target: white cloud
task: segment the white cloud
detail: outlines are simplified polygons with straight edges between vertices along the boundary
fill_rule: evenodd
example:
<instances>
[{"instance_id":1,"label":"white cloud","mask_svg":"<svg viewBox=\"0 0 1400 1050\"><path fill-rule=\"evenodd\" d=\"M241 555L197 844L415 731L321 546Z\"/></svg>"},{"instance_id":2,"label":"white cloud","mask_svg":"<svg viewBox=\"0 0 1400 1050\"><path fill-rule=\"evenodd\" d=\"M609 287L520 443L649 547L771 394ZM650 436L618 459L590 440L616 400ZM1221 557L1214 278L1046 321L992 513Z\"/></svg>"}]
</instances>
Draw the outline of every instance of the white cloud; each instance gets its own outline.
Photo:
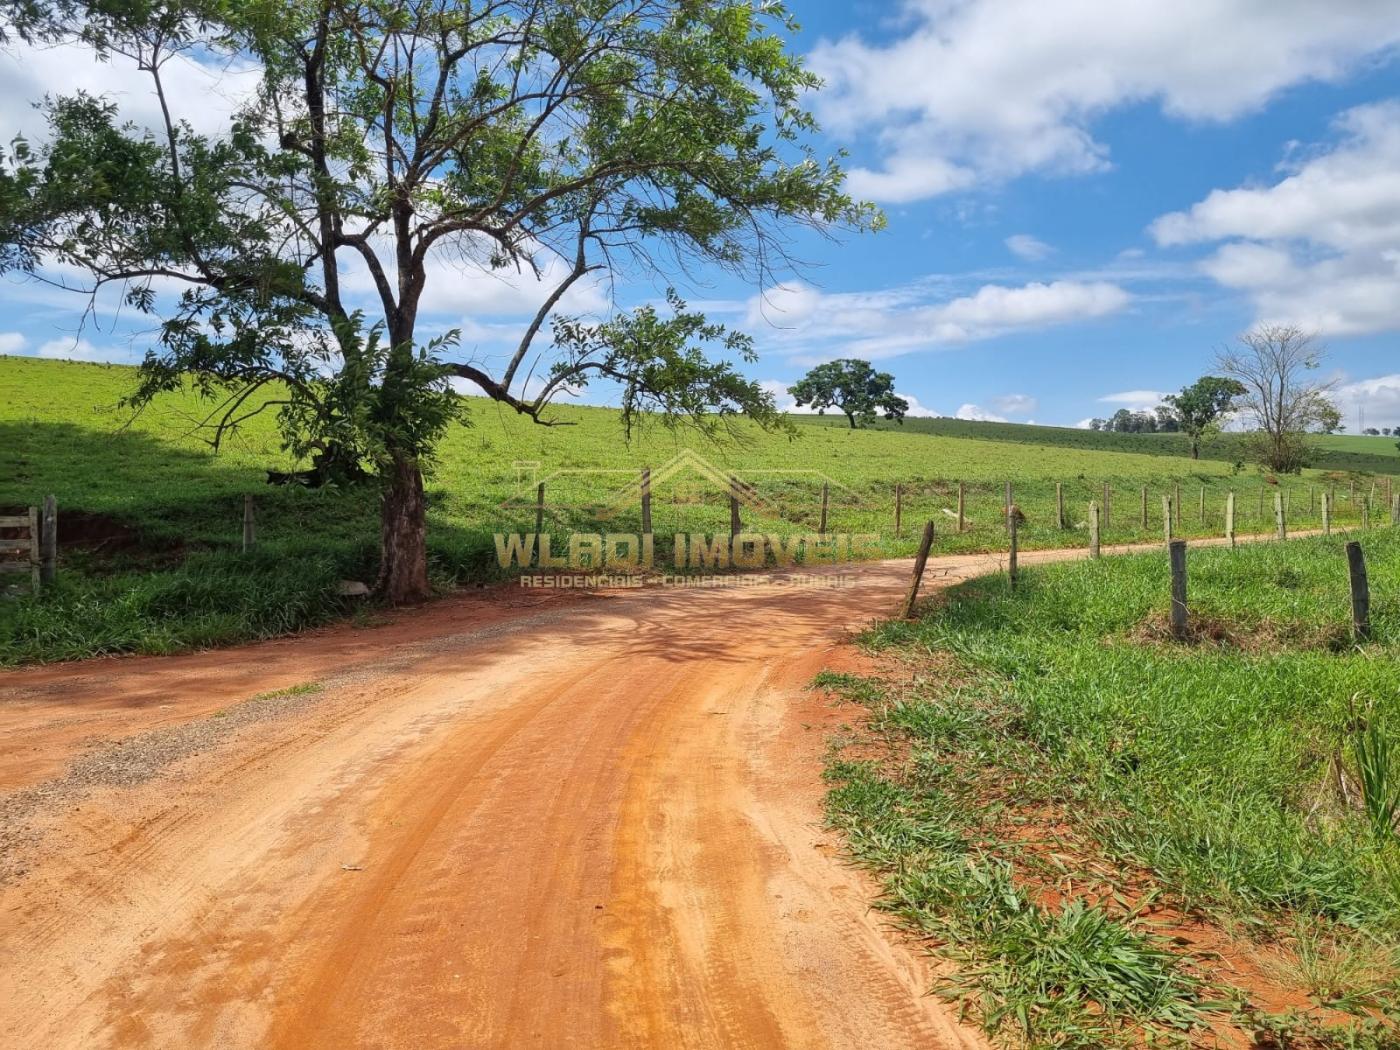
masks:
<instances>
[{"instance_id":1,"label":"white cloud","mask_svg":"<svg viewBox=\"0 0 1400 1050\"><path fill-rule=\"evenodd\" d=\"M1400 427L1400 374L1390 374L1362 380L1343 382L1332 390L1332 398L1342 412L1344 422L1354 430L1358 417L1358 409L1364 410L1366 427Z\"/></svg>"},{"instance_id":2,"label":"white cloud","mask_svg":"<svg viewBox=\"0 0 1400 1050\"><path fill-rule=\"evenodd\" d=\"M969 343L1021 331L1030 331L1099 318L1124 309L1132 297L1121 287L1106 281L1058 281L1014 286L987 284L967 295L948 298L945 283L921 282L870 292L824 293L808 286L785 285L750 300L746 308L750 331L764 341L792 353L794 361L805 364L846 356L875 360L914 351ZM777 308L783 308L782 322L775 317Z\"/></svg>"},{"instance_id":3,"label":"white cloud","mask_svg":"<svg viewBox=\"0 0 1400 1050\"><path fill-rule=\"evenodd\" d=\"M1020 259L1027 261L1039 261L1051 255L1055 250L1052 246L1029 234L1016 234L1006 238L1004 242L1009 251Z\"/></svg>"},{"instance_id":4,"label":"white cloud","mask_svg":"<svg viewBox=\"0 0 1400 1050\"><path fill-rule=\"evenodd\" d=\"M812 67L827 83L813 102L828 129L848 139L869 134L881 157L879 165L852 170L852 191L888 202L903 202L1031 172L1067 174L1097 171L1108 166L1108 149L1092 135L1093 121L1114 110L1149 101L1177 119L1227 121L1260 107L1287 87L1310 80L1337 81L1364 60L1400 43L1400 7L1385 0L1361 0L1323 5L1292 0L1269 4L1253 0L1118 0L906 0L902 7L907 28L884 43L854 35L820 43L810 55Z\"/></svg>"},{"instance_id":5,"label":"white cloud","mask_svg":"<svg viewBox=\"0 0 1400 1050\"><path fill-rule=\"evenodd\" d=\"M941 413L921 404L917 398L910 394L899 392L896 395L907 401L909 407L905 415L909 418L939 418Z\"/></svg>"},{"instance_id":6,"label":"white cloud","mask_svg":"<svg viewBox=\"0 0 1400 1050\"><path fill-rule=\"evenodd\" d=\"M1024 394L1008 394L992 399L992 405L997 411L1010 415L1030 415L1038 409L1038 399L1032 396Z\"/></svg>"},{"instance_id":7,"label":"white cloud","mask_svg":"<svg viewBox=\"0 0 1400 1050\"><path fill-rule=\"evenodd\" d=\"M1073 428L1088 430L1096 417L1087 417L1073 424Z\"/></svg>"},{"instance_id":8,"label":"white cloud","mask_svg":"<svg viewBox=\"0 0 1400 1050\"><path fill-rule=\"evenodd\" d=\"M993 422L1010 422L1002 416L987 411L980 406L972 403L965 403L958 408L955 414L955 418L965 420Z\"/></svg>"},{"instance_id":9,"label":"white cloud","mask_svg":"<svg viewBox=\"0 0 1400 1050\"><path fill-rule=\"evenodd\" d=\"M16 332L0 332L0 354L17 354L27 346L27 340L23 334Z\"/></svg>"},{"instance_id":10,"label":"white cloud","mask_svg":"<svg viewBox=\"0 0 1400 1050\"><path fill-rule=\"evenodd\" d=\"M1097 398L1100 403L1122 406L1134 411L1148 411L1155 408L1167 396L1166 392L1142 389L1117 392Z\"/></svg>"},{"instance_id":11,"label":"white cloud","mask_svg":"<svg viewBox=\"0 0 1400 1050\"><path fill-rule=\"evenodd\" d=\"M568 265L556 254L540 246L535 255L539 274L529 267L492 269L488 262L491 245L465 237L452 244L442 242L427 256L426 281L420 304L420 314L439 317L463 317L474 321L480 318L523 318L531 316L568 273ZM587 276L572 285L557 307L560 313L593 314L607 309L607 300L602 283ZM371 274L358 253L341 253L342 288L365 304L377 304L378 300ZM382 259L392 258L392 248L387 243L375 242Z\"/></svg>"},{"instance_id":12,"label":"white cloud","mask_svg":"<svg viewBox=\"0 0 1400 1050\"><path fill-rule=\"evenodd\" d=\"M799 281L789 281L781 283L750 299L746 308L745 324L751 328L765 325L781 328L795 328L810 318L821 300L821 294L814 288Z\"/></svg>"},{"instance_id":13,"label":"white cloud","mask_svg":"<svg viewBox=\"0 0 1400 1050\"><path fill-rule=\"evenodd\" d=\"M36 354L40 358L61 359L80 361L116 363L129 363L133 356L130 351L111 347L99 347L87 340L80 339L59 339L51 340L38 347Z\"/></svg>"},{"instance_id":14,"label":"white cloud","mask_svg":"<svg viewBox=\"0 0 1400 1050\"><path fill-rule=\"evenodd\" d=\"M72 95L80 91L107 98L118 105L121 119L133 121L139 128L156 129L163 122L151 75L138 69L134 60L116 54L100 63L89 49L73 45L34 47L17 44L0 52L0 123L6 140L19 133L33 141L44 138L48 129L43 114L32 105L47 96ZM163 82L175 118L189 122L198 133L212 133L226 128L229 116L256 89L261 68L245 61L196 61L187 54L172 55L162 69Z\"/></svg>"},{"instance_id":15,"label":"white cloud","mask_svg":"<svg viewBox=\"0 0 1400 1050\"><path fill-rule=\"evenodd\" d=\"M1363 334L1400 329L1400 178L1400 101L1393 100L1350 109L1335 121L1339 139L1334 145L1286 168L1286 174L1272 186L1216 190L1187 210L1160 216L1149 229L1162 246L1223 242L1200 268L1218 283L1249 295L1261 320L1294 322L1328 335Z\"/></svg>"}]
</instances>

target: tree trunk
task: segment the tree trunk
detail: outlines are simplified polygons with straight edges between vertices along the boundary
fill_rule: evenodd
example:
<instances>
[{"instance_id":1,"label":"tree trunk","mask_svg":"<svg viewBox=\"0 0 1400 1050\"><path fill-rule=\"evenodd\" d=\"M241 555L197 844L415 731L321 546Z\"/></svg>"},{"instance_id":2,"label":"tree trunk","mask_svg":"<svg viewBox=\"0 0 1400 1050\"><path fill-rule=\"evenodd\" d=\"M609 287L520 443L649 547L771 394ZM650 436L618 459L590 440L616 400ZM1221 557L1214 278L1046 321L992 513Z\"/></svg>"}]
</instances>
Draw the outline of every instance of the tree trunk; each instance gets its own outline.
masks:
<instances>
[{"instance_id":1,"label":"tree trunk","mask_svg":"<svg viewBox=\"0 0 1400 1050\"><path fill-rule=\"evenodd\" d=\"M856 427L856 423L854 413L846 412L850 428L854 430Z\"/></svg>"},{"instance_id":2,"label":"tree trunk","mask_svg":"<svg viewBox=\"0 0 1400 1050\"><path fill-rule=\"evenodd\" d=\"M1196 438L1191 439L1191 458L1194 460L1199 460L1200 446L1200 441Z\"/></svg>"},{"instance_id":3,"label":"tree trunk","mask_svg":"<svg viewBox=\"0 0 1400 1050\"><path fill-rule=\"evenodd\" d=\"M395 452L393 456L382 501L381 518L381 565L376 589L381 596L394 605L414 603L426 599L430 595L426 558L426 511L422 475L417 459L411 455Z\"/></svg>"}]
</instances>

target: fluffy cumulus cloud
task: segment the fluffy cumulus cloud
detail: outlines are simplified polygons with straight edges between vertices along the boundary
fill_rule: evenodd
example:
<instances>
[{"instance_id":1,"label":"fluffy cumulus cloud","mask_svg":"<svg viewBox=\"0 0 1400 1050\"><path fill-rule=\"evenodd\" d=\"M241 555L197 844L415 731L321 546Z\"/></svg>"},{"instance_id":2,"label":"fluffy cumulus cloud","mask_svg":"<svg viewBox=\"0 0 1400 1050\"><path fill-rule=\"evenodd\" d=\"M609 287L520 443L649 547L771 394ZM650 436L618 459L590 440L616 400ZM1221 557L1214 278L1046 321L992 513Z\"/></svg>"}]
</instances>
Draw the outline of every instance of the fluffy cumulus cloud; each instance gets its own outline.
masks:
<instances>
[{"instance_id":1,"label":"fluffy cumulus cloud","mask_svg":"<svg viewBox=\"0 0 1400 1050\"><path fill-rule=\"evenodd\" d=\"M765 345L784 350L801 364L847 356L875 360L915 351L960 345L1001 336L1097 319L1122 310L1131 302L1128 292L1111 282L1066 280L1013 286L986 284L967 294L952 297L940 282L922 282L869 292L825 293L801 283L786 283L748 301L745 308L747 328Z\"/></svg>"},{"instance_id":2,"label":"fluffy cumulus cloud","mask_svg":"<svg viewBox=\"0 0 1400 1050\"><path fill-rule=\"evenodd\" d=\"M1400 374L1389 374L1367 379L1340 382L1331 393L1348 425L1354 427L1358 418L1358 409L1363 410L1367 427L1400 427Z\"/></svg>"},{"instance_id":3,"label":"fluffy cumulus cloud","mask_svg":"<svg viewBox=\"0 0 1400 1050\"><path fill-rule=\"evenodd\" d=\"M812 66L827 82L814 101L825 125L843 138L869 136L880 161L852 170L852 190L888 203L916 200L1030 172L1068 174L1098 171L1110 164L1108 148L1093 137L1092 122L1110 111L1149 101L1178 119L1226 121L1258 108L1282 90L1301 81L1338 79L1367 57L1400 43L1400 5L1381 0L1321 4L1248 0L1117 0L904 0L901 31L878 43L856 34L820 43L811 54Z\"/></svg>"},{"instance_id":4,"label":"fluffy cumulus cloud","mask_svg":"<svg viewBox=\"0 0 1400 1050\"><path fill-rule=\"evenodd\" d=\"M1314 150L1284 166L1280 179L1268 186L1216 190L1185 211L1163 215L1152 224L1151 233L1161 246L1216 244L1214 252L1202 264L1203 272L1221 284L1248 294L1262 320L1295 322L1329 335L1365 334L1400 328L1400 177L1400 101L1392 100L1351 109L1336 119L1337 139L1326 149Z\"/></svg>"},{"instance_id":5,"label":"fluffy cumulus cloud","mask_svg":"<svg viewBox=\"0 0 1400 1050\"><path fill-rule=\"evenodd\" d=\"M18 332L0 332L0 354L19 354L27 345L27 340L23 334Z\"/></svg>"},{"instance_id":6,"label":"fluffy cumulus cloud","mask_svg":"<svg viewBox=\"0 0 1400 1050\"><path fill-rule=\"evenodd\" d=\"M99 62L88 49L75 46L29 47L18 44L0 51L0 127L5 128L5 139L19 133L33 141L46 135L45 116L32 104L48 96L73 95L81 91L110 100L119 107L120 117L144 128L156 129L163 122L151 75L138 69L134 60L115 54L107 62ZM163 81L175 118L189 122L200 133L212 133L226 128L229 114L249 98L259 82L260 67L244 61L197 61L187 54L172 56L162 69Z\"/></svg>"},{"instance_id":7,"label":"fluffy cumulus cloud","mask_svg":"<svg viewBox=\"0 0 1400 1050\"><path fill-rule=\"evenodd\" d=\"M991 412L974 403L965 403L956 410L954 415L957 419L988 422L1009 422L1006 418Z\"/></svg>"}]
</instances>

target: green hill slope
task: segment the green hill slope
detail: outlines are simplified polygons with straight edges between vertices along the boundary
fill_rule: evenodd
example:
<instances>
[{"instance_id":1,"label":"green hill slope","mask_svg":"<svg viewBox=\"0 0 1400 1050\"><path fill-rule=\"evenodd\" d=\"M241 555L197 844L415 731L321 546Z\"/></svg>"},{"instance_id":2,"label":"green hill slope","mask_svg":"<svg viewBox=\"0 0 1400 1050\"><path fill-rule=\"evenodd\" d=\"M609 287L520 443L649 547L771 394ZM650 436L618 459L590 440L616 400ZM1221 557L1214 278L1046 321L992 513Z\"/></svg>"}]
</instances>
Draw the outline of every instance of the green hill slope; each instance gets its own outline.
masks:
<instances>
[{"instance_id":1,"label":"green hill slope","mask_svg":"<svg viewBox=\"0 0 1400 1050\"><path fill-rule=\"evenodd\" d=\"M1114 506L1105 542L1160 537L1161 495L1181 490L1183 532L1217 532L1226 490L1239 491L1242 530L1271 521L1272 488L1256 471L1235 472L1230 462L1145 453L1146 440L1052 429L920 419L901 429L851 430L801 416L795 439L739 424L732 439L718 446L689 431L650 427L626 443L612 409L562 406L557 427L540 427L484 399L471 399L471 426L455 427L441 446L429 480L431 561L435 579L443 585L499 576L493 534L533 530L536 484L546 483L546 529L561 540L570 531L641 531L634 485L643 466L655 471L653 525L662 558L674 532L729 532L727 476L739 477L758 499L742 510L744 529L789 535L817 530L823 483L829 490L828 531L878 534L881 554L908 555L923 519L938 521L941 551L996 549L1004 545L1003 486L1008 481L1027 520L1020 537L1027 548L1083 543L1087 503L1111 485ZM377 492L373 486L315 490L266 484L266 471L290 469L271 413L256 417L215 456L197 430L209 408L190 396L168 396L135 417L116 406L135 380L127 367L0 356L0 514L56 495L60 509L61 585L42 599L0 601L0 661L213 644L291 630L341 614L340 578L373 579L377 539ZM1284 480L1295 528L1316 520L1321 477ZM240 552L242 503L248 493L256 499L259 548L247 557ZM1355 519L1372 483L1362 481L1354 507L1342 482L1337 518ZM1055 484L1064 492L1068 530L1055 523ZM958 482L965 486L965 532L955 531ZM902 530L894 533L895 486L902 488ZM1140 514L1143 488L1148 490L1146 528Z\"/></svg>"}]
</instances>

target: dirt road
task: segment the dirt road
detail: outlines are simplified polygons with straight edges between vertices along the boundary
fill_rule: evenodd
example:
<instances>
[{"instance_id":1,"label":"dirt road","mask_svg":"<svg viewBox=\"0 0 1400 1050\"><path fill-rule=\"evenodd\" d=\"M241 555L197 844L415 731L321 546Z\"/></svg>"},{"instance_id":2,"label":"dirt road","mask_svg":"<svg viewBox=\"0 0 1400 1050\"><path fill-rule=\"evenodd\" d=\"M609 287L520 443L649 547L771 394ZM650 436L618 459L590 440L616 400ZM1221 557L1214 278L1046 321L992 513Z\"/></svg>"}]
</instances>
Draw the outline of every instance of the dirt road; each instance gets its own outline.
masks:
<instances>
[{"instance_id":1,"label":"dirt road","mask_svg":"<svg viewBox=\"0 0 1400 1050\"><path fill-rule=\"evenodd\" d=\"M894 608L907 580L908 562L841 568L851 587L632 591L553 598L515 591L455 598L371 629L340 627L299 638L188 657L113 660L0 674L0 1046L31 1048L186 1048L769 1047L950 1048L982 1045L928 990L926 966L868 908L870 888L841 861L839 843L822 829L820 768L829 737L858 718L806 690L816 671L853 660L845 634ZM930 562L930 587L990 569L995 559L963 556Z\"/></svg>"}]
</instances>

